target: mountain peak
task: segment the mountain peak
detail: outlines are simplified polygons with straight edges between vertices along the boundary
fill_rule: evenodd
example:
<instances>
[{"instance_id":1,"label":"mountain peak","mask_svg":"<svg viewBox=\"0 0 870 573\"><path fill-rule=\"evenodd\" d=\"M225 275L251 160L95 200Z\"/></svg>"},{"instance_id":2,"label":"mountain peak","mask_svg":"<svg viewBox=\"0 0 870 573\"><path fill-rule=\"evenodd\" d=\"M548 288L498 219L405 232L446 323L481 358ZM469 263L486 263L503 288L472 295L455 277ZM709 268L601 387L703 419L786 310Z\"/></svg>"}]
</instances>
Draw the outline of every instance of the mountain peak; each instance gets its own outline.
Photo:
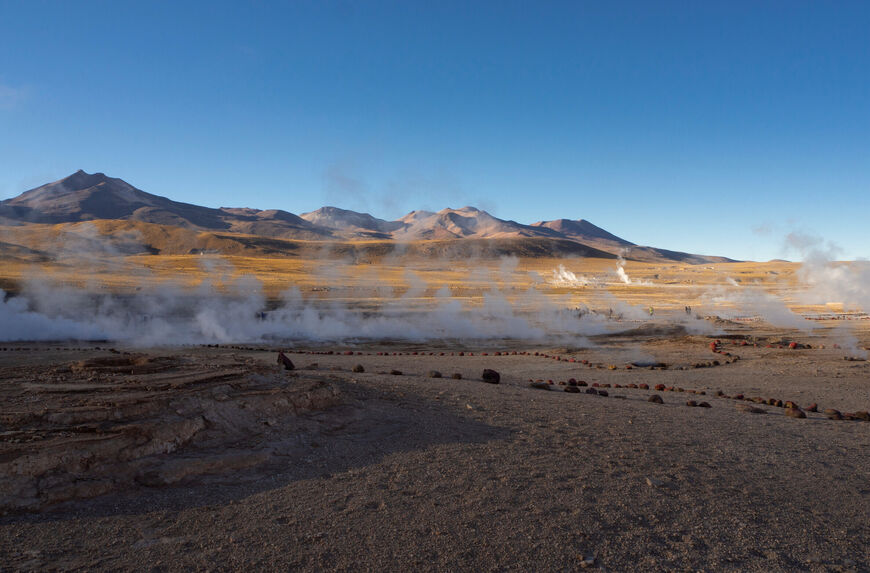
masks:
<instances>
[{"instance_id":1,"label":"mountain peak","mask_svg":"<svg viewBox=\"0 0 870 573\"><path fill-rule=\"evenodd\" d=\"M98 172L93 174L89 174L83 170L79 169L78 171L54 183L60 184L68 191L77 191L98 185L106 182L110 180L104 173Z\"/></svg>"}]
</instances>

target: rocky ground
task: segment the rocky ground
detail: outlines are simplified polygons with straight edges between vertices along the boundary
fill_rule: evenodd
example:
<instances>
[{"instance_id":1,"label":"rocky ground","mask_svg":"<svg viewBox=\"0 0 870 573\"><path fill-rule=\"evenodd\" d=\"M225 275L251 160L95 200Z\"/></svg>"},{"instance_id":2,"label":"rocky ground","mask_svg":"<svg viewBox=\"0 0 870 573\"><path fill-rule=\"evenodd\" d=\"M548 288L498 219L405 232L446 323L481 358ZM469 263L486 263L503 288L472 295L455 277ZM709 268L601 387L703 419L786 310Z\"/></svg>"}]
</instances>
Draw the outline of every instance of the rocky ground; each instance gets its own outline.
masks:
<instances>
[{"instance_id":1,"label":"rocky ground","mask_svg":"<svg viewBox=\"0 0 870 573\"><path fill-rule=\"evenodd\" d=\"M273 347L210 347L138 351L62 345L10 345L0 349L0 473L0 568L14 570L75 569L459 570L830 571L870 571L870 424L861 419L870 406L870 365L851 359L820 331L808 340L736 325L717 339L652 328L596 339L594 348L475 348L393 345L308 349L283 347L296 368L284 370ZM484 368L500 373L499 385L482 381Z\"/></svg>"}]
</instances>

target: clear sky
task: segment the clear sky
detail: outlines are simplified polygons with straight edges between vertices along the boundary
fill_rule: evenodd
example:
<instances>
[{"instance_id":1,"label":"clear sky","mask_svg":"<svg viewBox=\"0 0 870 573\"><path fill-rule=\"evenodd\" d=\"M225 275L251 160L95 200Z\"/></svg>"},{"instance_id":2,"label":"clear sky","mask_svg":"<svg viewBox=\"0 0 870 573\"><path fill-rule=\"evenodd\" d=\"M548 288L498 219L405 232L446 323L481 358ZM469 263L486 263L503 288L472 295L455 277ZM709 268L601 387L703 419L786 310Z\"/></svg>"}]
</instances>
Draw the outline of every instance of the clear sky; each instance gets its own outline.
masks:
<instances>
[{"instance_id":1,"label":"clear sky","mask_svg":"<svg viewBox=\"0 0 870 573\"><path fill-rule=\"evenodd\" d=\"M394 219L411 210L476 205L499 217L528 223L543 219L584 218L635 243L756 260L797 255L782 252L783 238L790 231L812 232L843 247L843 257L870 257L870 1L573 2L219 2L0 0L0 200L81 169L120 177L145 191L203 205L281 208L298 214L328 204Z\"/></svg>"}]
</instances>

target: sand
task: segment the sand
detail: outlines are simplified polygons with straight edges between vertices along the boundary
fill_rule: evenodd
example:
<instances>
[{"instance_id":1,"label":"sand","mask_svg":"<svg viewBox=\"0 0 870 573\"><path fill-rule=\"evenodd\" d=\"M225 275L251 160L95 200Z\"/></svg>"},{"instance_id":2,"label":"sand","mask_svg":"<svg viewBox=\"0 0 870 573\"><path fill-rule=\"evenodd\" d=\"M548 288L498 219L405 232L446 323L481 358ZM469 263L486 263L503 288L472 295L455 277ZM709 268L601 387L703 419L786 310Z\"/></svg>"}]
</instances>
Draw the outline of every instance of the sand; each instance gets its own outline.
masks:
<instances>
[{"instance_id":1,"label":"sand","mask_svg":"<svg viewBox=\"0 0 870 573\"><path fill-rule=\"evenodd\" d=\"M157 439L143 430L169 418L202 417L204 426L168 451L140 452L141 475L124 462L123 446L76 468L66 485L102 479L103 490L67 487L61 496L48 480L69 471L30 465L35 491L27 508L6 497L0 524L0 561L3 569L176 570L182 569L571 571L583 568L616 571L865 571L870 564L870 422L829 420L823 413L806 411L807 419L788 418L784 408L732 398L770 398L850 412L870 409L870 362L846 360L821 329L814 336L736 325L726 330L745 339L720 338L719 354L710 351L711 338L663 332L599 338L591 349L527 347L482 348L395 344L335 348L333 354L308 354L313 349L284 347L297 369L285 372L276 362L277 347L210 347L98 350L92 345L6 344L0 355L3 410L0 468L9 477L21 452L53 459L50 444L76 423L48 416L79 407L116 409L136 383L141 403L159 403L162 407L106 421L100 433L136 424L148 444ZM97 372L100 361L133 358L146 365L172 361L166 370ZM225 375L186 384L186 410L178 406L182 390L164 384L199 371ZM274 410L274 400L253 400L253 392L286 397L294 405ZM668 369L626 368L629 362L651 358ZM572 378L588 383L580 393L568 393L560 383ZM500 385L480 380L484 367L500 372ZM554 381L549 391L529 388L529 380ZM614 387L664 384L674 391ZM764 409L765 415L739 411L738 403ZM227 453L245 452L253 458L238 464ZM792 339L813 348L778 348ZM711 408L687 407L687 400L707 401ZM78 436L99 430L78 422ZM586 394L593 383L609 396ZM330 399L292 401L316 393ZM246 416L218 408L230 403ZM664 404L647 402L655 393Z\"/></svg>"}]
</instances>

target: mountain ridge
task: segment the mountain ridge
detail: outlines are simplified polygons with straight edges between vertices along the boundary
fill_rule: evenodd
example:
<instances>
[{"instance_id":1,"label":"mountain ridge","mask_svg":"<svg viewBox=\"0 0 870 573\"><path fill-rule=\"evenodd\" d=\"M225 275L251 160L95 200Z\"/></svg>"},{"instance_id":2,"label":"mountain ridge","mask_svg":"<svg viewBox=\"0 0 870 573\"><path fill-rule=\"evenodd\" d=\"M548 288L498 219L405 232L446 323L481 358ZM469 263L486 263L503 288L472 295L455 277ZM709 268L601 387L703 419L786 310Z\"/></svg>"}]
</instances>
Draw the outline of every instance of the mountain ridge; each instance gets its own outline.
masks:
<instances>
[{"instance_id":1,"label":"mountain ridge","mask_svg":"<svg viewBox=\"0 0 870 573\"><path fill-rule=\"evenodd\" d=\"M178 227L190 230L254 235L272 239L313 241L343 241L366 240L397 241L501 240L513 244L522 240L572 242L583 245L585 256L624 256L631 259L673 261L693 263L727 262L731 259L640 246L615 235L583 219L559 219L526 224L501 219L475 207L446 208L437 212L413 211L393 222L370 215L328 205L300 215L277 209L262 210L244 207L226 207L214 208L179 202L143 191L121 179L109 177L102 173L89 174L80 169L68 177L33 188L15 197L0 202L0 225L45 224L61 224L100 220L122 220Z\"/></svg>"}]
</instances>

